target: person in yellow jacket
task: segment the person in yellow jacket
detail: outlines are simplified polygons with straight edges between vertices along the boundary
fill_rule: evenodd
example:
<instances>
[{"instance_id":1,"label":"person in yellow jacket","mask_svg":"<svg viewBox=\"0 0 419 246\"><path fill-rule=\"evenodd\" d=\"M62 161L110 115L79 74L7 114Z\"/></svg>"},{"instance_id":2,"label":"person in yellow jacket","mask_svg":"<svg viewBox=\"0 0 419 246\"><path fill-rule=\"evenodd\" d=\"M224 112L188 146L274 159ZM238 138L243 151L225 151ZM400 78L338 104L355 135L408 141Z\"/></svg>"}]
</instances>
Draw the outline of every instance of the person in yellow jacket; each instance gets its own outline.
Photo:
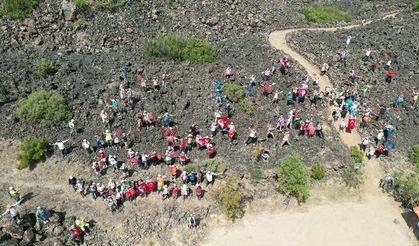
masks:
<instances>
[{"instance_id":1,"label":"person in yellow jacket","mask_svg":"<svg viewBox=\"0 0 419 246\"><path fill-rule=\"evenodd\" d=\"M166 177L159 174L157 178L157 188L159 192L163 190L165 178Z\"/></svg>"}]
</instances>

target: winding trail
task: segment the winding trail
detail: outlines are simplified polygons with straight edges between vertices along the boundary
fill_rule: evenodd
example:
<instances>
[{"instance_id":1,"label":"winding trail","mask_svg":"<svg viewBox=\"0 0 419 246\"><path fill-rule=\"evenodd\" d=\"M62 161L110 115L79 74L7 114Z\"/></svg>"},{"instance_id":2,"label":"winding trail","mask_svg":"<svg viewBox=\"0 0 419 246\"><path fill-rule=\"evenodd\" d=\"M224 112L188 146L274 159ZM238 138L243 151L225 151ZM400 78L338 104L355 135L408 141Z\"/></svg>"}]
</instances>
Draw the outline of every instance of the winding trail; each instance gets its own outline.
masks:
<instances>
[{"instance_id":1,"label":"winding trail","mask_svg":"<svg viewBox=\"0 0 419 246\"><path fill-rule=\"evenodd\" d=\"M402 210L392 198L382 192L378 187L378 183L384 172L379 165L378 160L372 159L366 163L364 170L366 179L361 191L360 197L352 197L330 201L328 197L316 202L310 201L302 207L294 207L285 212L281 209L268 213L248 213L243 220L233 225L225 221L225 226L215 230L209 237L208 245L331 245L386 245L390 246L397 245L417 245L416 240L401 215ZM303 28L274 31L269 36L269 41L272 46L286 53L305 68L308 74L320 74L319 68L310 62L287 44L286 38L289 33L307 30L312 31L319 31L334 32L340 29L350 29L370 24L374 21L368 21L361 24L328 28ZM339 126L337 121L334 125L342 140L348 146L357 146L361 141L361 137L356 129L350 133L339 131ZM321 76L320 83L321 88L332 85L327 76ZM381 19L394 18L398 13L391 13ZM329 192L319 191L325 187L316 190L321 196ZM325 188L331 190L339 188L331 186ZM333 111L330 106L329 111ZM264 206L263 201L260 205Z\"/></svg>"}]
</instances>

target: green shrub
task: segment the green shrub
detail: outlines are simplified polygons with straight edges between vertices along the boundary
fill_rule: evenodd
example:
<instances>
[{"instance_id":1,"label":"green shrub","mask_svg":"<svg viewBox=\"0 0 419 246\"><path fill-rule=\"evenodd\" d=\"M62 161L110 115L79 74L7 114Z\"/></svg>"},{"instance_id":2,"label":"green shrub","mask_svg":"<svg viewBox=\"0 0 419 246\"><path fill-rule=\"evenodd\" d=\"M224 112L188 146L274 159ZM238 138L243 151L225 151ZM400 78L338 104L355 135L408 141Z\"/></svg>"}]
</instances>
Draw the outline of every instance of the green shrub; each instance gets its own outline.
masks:
<instances>
[{"instance_id":1,"label":"green shrub","mask_svg":"<svg viewBox=\"0 0 419 246\"><path fill-rule=\"evenodd\" d=\"M52 63L48 62L44 60L39 60L35 62L35 74L39 77L46 78L49 76L54 74L55 73L55 69Z\"/></svg>"},{"instance_id":2,"label":"green shrub","mask_svg":"<svg viewBox=\"0 0 419 246\"><path fill-rule=\"evenodd\" d=\"M7 16L13 18L13 19L22 18L28 15L32 10L39 2L39 0L3 0L1 1L0 2L0 16Z\"/></svg>"},{"instance_id":3,"label":"green shrub","mask_svg":"<svg viewBox=\"0 0 419 246\"><path fill-rule=\"evenodd\" d=\"M227 165L225 161L223 159L219 158L215 158L211 159L207 159L198 164L190 165L186 166L185 171L190 172L192 172L198 170L198 169L207 171L209 170L213 172L214 173L224 173L227 169Z\"/></svg>"},{"instance_id":4,"label":"green shrub","mask_svg":"<svg viewBox=\"0 0 419 246\"><path fill-rule=\"evenodd\" d=\"M242 109L247 115L252 116L254 115L255 109L253 103L245 99L243 99L239 101L239 104Z\"/></svg>"},{"instance_id":5,"label":"green shrub","mask_svg":"<svg viewBox=\"0 0 419 246\"><path fill-rule=\"evenodd\" d=\"M254 181L256 181L260 180L262 176L262 172L260 167L257 163L256 161L253 161L251 165L248 166L248 170L250 174L251 179Z\"/></svg>"},{"instance_id":6,"label":"green shrub","mask_svg":"<svg viewBox=\"0 0 419 246\"><path fill-rule=\"evenodd\" d=\"M94 4L100 8L104 10L110 11L114 11L114 10L123 6L124 4L124 0L93 0Z\"/></svg>"},{"instance_id":7,"label":"green shrub","mask_svg":"<svg viewBox=\"0 0 419 246\"><path fill-rule=\"evenodd\" d=\"M397 171L393 173L394 181L394 187L395 195L402 203L406 207L411 208L419 204L419 172L405 172Z\"/></svg>"},{"instance_id":8,"label":"green shrub","mask_svg":"<svg viewBox=\"0 0 419 246\"><path fill-rule=\"evenodd\" d=\"M238 101L240 101L244 99L245 97L245 92L244 87L237 83L229 83L225 85L223 89L223 94L230 100L234 99L232 98L237 98Z\"/></svg>"},{"instance_id":9,"label":"green shrub","mask_svg":"<svg viewBox=\"0 0 419 246\"><path fill-rule=\"evenodd\" d=\"M357 147L355 146L351 146L350 149L350 154L353 159L354 159L355 163L362 164L363 162L363 157L364 153Z\"/></svg>"},{"instance_id":10,"label":"green shrub","mask_svg":"<svg viewBox=\"0 0 419 246\"><path fill-rule=\"evenodd\" d=\"M90 1L86 0L74 0L74 5L75 3L76 10L80 10L82 9L90 3Z\"/></svg>"},{"instance_id":11,"label":"green shrub","mask_svg":"<svg viewBox=\"0 0 419 246\"><path fill-rule=\"evenodd\" d=\"M353 19L352 18L349 14L341 10L341 8L337 6L328 6L318 3L313 3L315 4L310 4L304 7L301 11L302 15L303 14L306 19L312 22L319 22L323 23L337 21L342 21L349 22Z\"/></svg>"},{"instance_id":12,"label":"green shrub","mask_svg":"<svg viewBox=\"0 0 419 246\"><path fill-rule=\"evenodd\" d=\"M229 219L239 218L243 215L244 211L245 199L249 192L247 190L241 182L240 177L236 174L230 174L226 179L226 183L223 184L214 191L214 196L217 202L221 208L221 210L225 215Z\"/></svg>"},{"instance_id":13,"label":"green shrub","mask_svg":"<svg viewBox=\"0 0 419 246\"><path fill-rule=\"evenodd\" d=\"M323 178L324 178L325 174L325 170L323 166L319 164L316 164L312 166L311 171L311 177L315 179L320 180Z\"/></svg>"},{"instance_id":14,"label":"green shrub","mask_svg":"<svg viewBox=\"0 0 419 246\"><path fill-rule=\"evenodd\" d=\"M417 173L418 171L419 173L419 145L415 146L409 151L409 159L413 166Z\"/></svg>"},{"instance_id":15,"label":"green shrub","mask_svg":"<svg viewBox=\"0 0 419 246\"><path fill-rule=\"evenodd\" d=\"M374 7L372 4L367 2L367 3L362 4L362 5L360 9L361 14L362 13L366 13L372 11Z\"/></svg>"},{"instance_id":16,"label":"green shrub","mask_svg":"<svg viewBox=\"0 0 419 246\"><path fill-rule=\"evenodd\" d=\"M363 173L361 169L359 168L357 168L353 165L348 165L344 167L342 174L342 179L346 186L354 188L357 188L363 183L364 179Z\"/></svg>"},{"instance_id":17,"label":"green shrub","mask_svg":"<svg viewBox=\"0 0 419 246\"><path fill-rule=\"evenodd\" d=\"M419 12L419 0L416 0L416 2L413 8L414 13L415 12Z\"/></svg>"},{"instance_id":18,"label":"green shrub","mask_svg":"<svg viewBox=\"0 0 419 246\"><path fill-rule=\"evenodd\" d=\"M30 124L40 124L44 126L48 126L54 123L63 120L67 116L68 110L63 96L57 93L41 90L33 92L26 98L20 100L16 113L17 118L19 118L22 122Z\"/></svg>"},{"instance_id":19,"label":"green shrub","mask_svg":"<svg viewBox=\"0 0 419 246\"><path fill-rule=\"evenodd\" d=\"M309 174L307 166L303 163L298 155L285 155L280 161L280 166L274 169L274 173L278 176L277 183L280 190L289 195L296 197L299 202L304 202L309 196L310 189L309 184Z\"/></svg>"},{"instance_id":20,"label":"green shrub","mask_svg":"<svg viewBox=\"0 0 419 246\"><path fill-rule=\"evenodd\" d=\"M34 163L44 158L47 152L47 145L46 141L42 138L36 138L26 137L28 138L24 138L20 146L20 153L18 153L17 157L18 163L16 168L20 170L28 167Z\"/></svg>"},{"instance_id":21,"label":"green shrub","mask_svg":"<svg viewBox=\"0 0 419 246\"><path fill-rule=\"evenodd\" d=\"M204 63L214 61L219 57L218 51L214 45L206 42L198 38L193 38L184 36L177 34L171 34L166 36L159 36L155 38L146 38L142 40L142 51L146 59L157 61L174 61L178 62L185 61L189 61L193 63Z\"/></svg>"}]
</instances>

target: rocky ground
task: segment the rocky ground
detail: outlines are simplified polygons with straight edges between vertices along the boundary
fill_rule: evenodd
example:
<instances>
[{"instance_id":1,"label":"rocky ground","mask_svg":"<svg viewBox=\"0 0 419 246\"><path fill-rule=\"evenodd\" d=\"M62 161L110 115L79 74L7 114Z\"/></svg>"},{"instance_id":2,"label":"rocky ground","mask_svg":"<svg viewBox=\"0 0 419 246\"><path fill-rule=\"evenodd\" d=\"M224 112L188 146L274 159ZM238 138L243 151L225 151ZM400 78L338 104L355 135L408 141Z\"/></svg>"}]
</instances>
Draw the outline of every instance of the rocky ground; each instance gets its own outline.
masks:
<instances>
[{"instance_id":1,"label":"rocky ground","mask_svg":"<svg viewBox=\"0 0 419 246\"><path fill-rule=\"evenodd\" d=\"M125 1L122 7L111 13L91 6L75 13L67 1L45 0L25 20L0 19L0 110L2 114L0 136L6 139L21 138L28 135L44 136L50 142L70 137L72 147L68 161L63 163L53 159L38 165L32 172L26 171L22 174L9 170L8 175L17 175L18 180L35 180L22 185L22 193L37 193L24 208L31 212L36 202L43 203L47 200L47 206L64 215L56 225L64 228L72 217L79 213L78 207L96 221L94 233L89 241L98 245L136 243L150 237L156 242L166 244L174 239L167 232L182 225L178 231L182 236L181 244L196 244L199 240L198 233L192 234L183 227L186 212L194 211L201 219L218 212L209 195L203 202L191 202L184 206L174 202L162 205L158 196L137 201L115 217L108 216L105 204L75 197L65 185L68 174L86 178L95 178L88 170L95 155L88 155L80 150L79 145L83 137L93 142L93 136L106 130L99 122L100 101L106 95L116 96L119 85L118 75L122 66L127 66L130 70L129 86L134 90L135 103L124 108L114 116L112 127L124 131L135 126L133 116L135 111L148 110L159 116L168 111L174 114L175 128L180 135L184 134L192 123L196 123L204 135L210 134L208 128L216 108L213 92L212 77L222 75L222 70L230 65L236 73L235 81L244 85L249 75L258 75L270 66L270 58L277 58L280 53L271 48L267 40L268 32L278 29L313 25L304 20L297 11L305 5L305 1L239 1L229 0L211 1ZM273 88L284 92L280 97L280 105L273 107L269 100L261 95L260 90L248 98L256 107L255 115L250 117L243 113L238 104L232 103L234 112L232 120L237 127L239 146L230 146L227 140L218 135L215 139L218 155L226 160L229 165L229 170L238 172L248 177L248 167L254 158L254 146L245 147L243 143L247 137L249 124L253 123L257 127L260 138L264 138L267 120L273 120L277 113L286 113L290 110L285 104L285 93L289 90L287 81L298 82L305 74L300 66L291 59L287 76L276 76L269 81L277 83ZM155 63L144 60L139 50L141 45L140 38L173 32L178 32L203 38L216 44L221 53L221 60L209 64L201 65L168 62ZM315 138L296 141L293 137L292 148L278 149L283 135L277 133L275 139L263 143L273 154L269 162L259 164L268 177L269 171L285 153L299 153L308 165L320 163L326 166L330 177L335 175L344 164L350 162L346 147L338 143L339 135L325 122L325 142ZM66 122L47 128L22 124L13 116L19 100L40 88L56 91L64 95L71 111L68 120L74 117L78 131L70 136ZM399 36L403 39L402 43L394 42L392 48L406 52L406 60L399 54L400 73L396 69L396 79L391 86L397 88L398 74L411 78L412 86L417 76L414 60L414 53L405 48L410 47L417 52L417 42L413 42L416 16L402 11L403 22L400 18L381 22L363 29L349 31L357 42L367 42L368 35L361 41L353 33L368 33L376 38L377 44L386 43L381 37L385 33L375 32L375 28L385 31L387 25L403 27ZM295 45L305 54L317 56L318 47L313 47L313 41L322 39L333 52L322 51L331 60L348 33L340 31L339 35L326 34L327 40L317 34L305 33L295 39ZM370 13L360 11L363 1L338 2L347 10L353 14L355 22L396 9L410 8L410 1L372 1L373 7ZM135 134L135 150L147 153L154 149L163 153L165 142L161 139L160 125ZM149 86L154 76L160 80L162 73L171 74L166 87L157 92L142 92L134 79L134 72L143 66ZM407 145L414 143L414 131L408 130L408 123L418 119L416 114L400 110L398 116L406 125L398 124L397 145L406 136ZM39 59L45 59L54 63L57 72L46 79L35 77L33 62ZM307 103L299 105L303 119L312 116L314 121L326 119L325 105L320 105L316 108ZM36 178L57 177L34 191ZM195 152L189 155L194 163L206 158L206 152ZM166 171L162 169L143 171L137 175L144 176ZM6 176L2 185L5 190L10 182L10 176ZM17 150L4 147L3 153L11 153ZM333 68L330 75L340 79L344 76L335 74ZM377 85L385 74L376 75ZM253 197L264 196L264 192L256 193ZM60 238L52 233L46 238ZM272 191L272 188L261 185L265 190ZM145 209L139 212L137 205ZM391 119L397 117L389 112ZM205 229L205 219L201 226Z\"/></svg>"},{"instance_id":2,"label":"rocky ground","mask_svg":"<svg viewBox=\"0 0 419 246\"><path fill-rule=\"evenodd\" d=\"M384 105L388 110L384 119L379 121L372 121L368 127L359 129L362 135L375 137L379 129L384 129L389 123L397 129L393 139L397 147L390 157L390 162L396 165L401 162L395 161L406 156L412 145L418 144L418 136L419 112L417 107L412 108L413 93L418 92L419 70L418 54L419 50L419 39L415 32L419 17L416 13L402 12L393 18L377 21L367 26L348 30L339 30L335 33L306 31L294 33L288 37L289 43L316 64L328 63L333 64L328 74L336 87L340 88L344 86L344 82L349 76L352 69L360 76L359 83L359 91L369 86L369 91L366 98L362 102L362 109L372 108L379 104ZM342 51L345 47L345 42L348 35L353 37L348 49L349 55L346 69L338 61L337 53ZM387 71L383 69L386 64L388 53L393 57L393 66L395 74L393 82L389 84L385 82ZM398 108L392 108L397 93L401 93L406 101ZM368 47L372 50L372 59L366 62L361 59ZM372 60L376 60L380 62L376 72L373 72L370 65Z\"/></svg>"}]
</instances>

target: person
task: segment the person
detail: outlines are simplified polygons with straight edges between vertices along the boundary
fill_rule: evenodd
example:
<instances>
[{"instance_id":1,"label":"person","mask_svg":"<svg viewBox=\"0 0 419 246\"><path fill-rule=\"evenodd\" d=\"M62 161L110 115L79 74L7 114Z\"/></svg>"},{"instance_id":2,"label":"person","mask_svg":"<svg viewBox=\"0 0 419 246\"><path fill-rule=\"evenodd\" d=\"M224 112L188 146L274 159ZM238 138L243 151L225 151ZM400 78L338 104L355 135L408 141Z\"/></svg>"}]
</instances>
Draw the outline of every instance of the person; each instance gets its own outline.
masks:
<instances>
[{"instance_id":1,"label":"person","mask_svg":"<svg viewBox=\"0 0 419 246\"><path fill-rule=\"evenodd\" d=\"M385 115L387 111L387 108L383 105L377 104L379 105L377 105L379 109L379 113L376 118L376 122L377 121L384 118Z\"/></svg>"},{"instance_id":2,"label":"person","mask_svg":"<svg viewBox=\"0 0 419 246\"><path fill-rule=\"evenodd\" d=\"M257 141L256 130L253 126L252 124L249 128L250 131L248 139L246 140L245 145L247 145L251 143L253 143Z\"/></svg>"},{"instance_id":3,"label":"person","mask_svg":"<svg viewBox=\"0 0 419 246\"><path fill-rule=\"evenodd\" d=\"M79 217L75 220L75 224L80 227L80 228L84 233L88 232L89 228L89 224L86 221L85 217L81 216Z\"/></svg>"},{"instance_id":4,"label":"person","mask_svg":"<svg viewBox=\"0 0 419 246\"><path fill-rule=\"evenodd\" d=\"M52 145L56 145L58 147L61 159L63 160L66 154L66 152L65 145L64 145L69 139L62 141L58 140L57 142L52 144Z\"/></svg>"},{"instance_id":5,"label":"person","mask_svg":"<svg viewBox=\"0 0 419 246\"><path fill-rule=\"evenodd\" d=\"M72 240L74 244L79 244L83 245L84 243L84 242L81 229L80 227L76 225L72 225L69 230L72 238Z\"/></svg>"},{"instance_id":6,"label":"person","mask_svg":"<svg viewBox=\"0 0 419 246\"><path fill-rule=\"evenodd\" d=\"M288 131L285 131L284 134L284 136L282 140L283 140L281 144L281 148L285 145L291 145L290 142L290 135Z\"/></svg>"},{"instance_id":7,"label":"person","mask_svg":"<svg viewBox=\"0 0 419 246\"><path fill-rule=\"evenodd\" d=\"M68 183L74 190L75 192L76 190L77 179L75 177L71 176L69 176Z\"/></svg>"},{"instance_id":8,"label":"person","mask_svg":"<svg viewBox=\"0 0 419 246\"><path fill-rule=\"evenodd\" d=\"M74 119L71 119L68 123L68 125L70 129L70 134L72 134L75 126L74 121Z\"/></svg>"},{"instance_id":9,"label":"person","mask_svg":"<svg viewBox=\"0 0 419 246\"><path fill-rule=\"evenodd\" d=\"M108 207L112 215L116 210L115 205L115 204L112 197L109 196L106 200Z\"/></svg>"},{"instance_id":10,"label":"person","mask_svg":"<svg viewBox=\"0 0 419 246\"><path fill-rule=\"evenodd\" d=\"M194 185L197 183L196 174L194 172L190 172L188 175L188 179L191 184Z\"/></svg>"},{"instance_id":11,"label":"person","mask_svg":"<svg viewBox=\"0 0 419 246\"><path fill-rule=\"evenodd\" d=\"M387 139L391 137L394 131L394 127L391 125L387 125L386 129L384 131L384 135L385 139Z\"/></svg>"},{"instance_id":12,"label":"person","mask_svg":"<svg viewBox=\"0 0 419 246\"><path fill-rule=\"evenodd\" d=\"M42 207L38 206L36 212L36 214L37 222L45 224L47 223L47 213L45 208L40 208Z\"/></svg>"},{"instance_id":13,"label":"person","mask_svg":"<svg viewBox=\"0 0 419 246\"><path fill-rule=\"evenodd\" d=\"M172 177L172 180L175 181L177 177L177 167L175 165L171 165L170 168L170 173Z\"/></svg>"},{"instance_id":14,"label":"person","mask_svg":"<svg viewBox=\"0 0 419 246\"><path fill-rule=\"evenodd\" d=\"M262 156L263 160L267 161L269 159L270 155L268 149L264 147L260 147L259 150L259 154L261 158Z\"/></svg>"},{"instance_id":15,"label":"person","mask_svg":"<svg viewBox=\"0 0 419 246\"><path fill-rule=\"evenodd\" d=\"M347 125L345 120L344 117L341 121L339 129L340 131L344 131L345 130Z\"/></svg>"},{"instance_id":16,"label":"person","mask_svg":"<svg viewBox=\"0 0 419 246\"><path fill-rule=\"evenodd\" d=\"M391 59L389 59L386 64L384 68L386 71L390 71L389 70L391 66L391 62L392 63Z\"/></svg>"},{"instance_id":17,"label":"person","mask_svg":"<svg viewBox=\"0 0 419 246\"><path fill-rule=\"evenodd\" d=\"M180 165L184 166L189 158L187 157L184 151L182 151L179 155L179 161Z\"/></svg>"},{"instance_id":18,"label":"person","mask_svg":"<svg viewBox=\"0 0 419 246\"><path fill-rule=\"evenodd\" d=\"M213 177L214 175L212 171L207 171L205 175L206 185L207 186L211 185L210 184L212 185L214 181L214 177Z\"/></svg>"},{"instance_id":19,"label":"person","mask_svg":"<svg viewBox=\"0 0 419 246\"><path fill-rule=\"evenodd\" d=\"M370 159L375 155L375 148L376 147L372 146L368 149L367 158Z\"/></svg>"},{"instance_id":20,"label":"person","mask_svg":"<svg viewBox=\"0 0 419 246\"><path fill-rule=\"evenodd\" d=\"M315 131L316 135L317 136L322 139L324 138L323 132L322 130L322 126L321 122L317 122L316 129Z\"/></svg>"},{"instance_id":21,"label":"person","mask_svg":"<svg viewBox=\"0 0 419 246\"><path fill-rule=\"evenodd\" d=\"M384 137L384 132L381 128L377 134L376 138L375 139L375 144L378 145L378 143L382 141Z\"/></svg>"},{"instance_id":22,"label":"person","mask_svg":"<svg viewBox=\"0 0 419 246\"><path fill-rule=\"evenodd\" d=\"M162 191L162 198L163 200L171 198L170 197L169 190L167 185L164 185Z\"/></svg>"},{"instance_id":23,"label":"person","mask_svg":"<svg viewBox=\"0 0 419 246\"><path fill-rule=\"evenodd\" d=\"M182 197L183 195L183 200L184 200L186 199L188 195L189 189L186 183L183 183L181 191Z\"/></svg>"},{"instance_id":24,"label":"person","mask_svg":"<svg viewBox=\"0 0 419 246\"><path fill-rule=\"evenodd\" d=\"M220 89L216 89L215 94L216 99L216 103L221 104L222 102L222 91Z\"/></svg>"},{"instance_id":25,"label":"person","mask_svg":"<svg viewBox=\"0 0 419 246\"><path fill-rule=\"evenodd\" d=\"M121 191L117 188L115 191L115 192L116 208L118 209L122 207L123 205L123 197Z\"/></svg>"},{"instance_id":26,"label":"person","mask_svg":"<svg viewBox=\"0 0 419 246\"><path fill-rule=\"evenodd\" d=\"M211 124L210 129L212 138L213 137L216 135L218 129L217 125L215 121L214 120Z\"/></svg>"},{"instance_id":27,"label":"person","mask_svg":"<svg viewBox=\"0 0 419 246\"><path fill-rule=\"evenodd\" d=\"M267 132L266 130L267 134L267 138L274 138L273 129L274 131L273 125L272 127L272 122L270 121L268 121L267 126Z\"/></svg>"},{"instance_id":28,"label":"person","mask_svg":"<svg viewBox=\"0 0 419 246\"><path fill-rule=\"evenodd\" d=\"M160 193L163 189L164 185L165 181L164 182L165 176L162 176L160 173L157 178L157 189Z\"/></svg>"},{"instance_id":29,"label":"person","mask_svg":"<svg viewBox=\"0 0 419 246\"><path fill-rule=\"evenodd\" d=\"M399 92L396 96L396 98L393 104L393 108L396 108L400 106L404 101L404 98L403 97Z\"/></svg>"},{"instance_id":30,"label":"person","mask_svg":"<svg viewBox=\"0 0 419 246\"><path fill-rule=\"evenodd\" d=\"M15 206L13 205L9 205L6 211L6 212L10 213L12 220L13 223L16 227L20 222L21 220L20 215Z\"/></svg>"},{"instance_id":31,"label":"person","mask_svg":"<svg viewBox=\"0 0 419 246\"><path fill-rule=\"evenodd\" d=\"M107 144L108 147L112 147L113 141L113 137L111 132L109 131L111 130L106 129L104 135L105 133L105 140Z\"/></svg>"},{"instance_id":32,"label":"person","mask_svg":"<svg viewBox=\"0 0 419 246\"><path fill-rule=\"evenodd\" d=\"M352 37L350 35L347 37L346 43L346 47L347 49L351 41Z\"/></svg>"},{"instance_id":33,"label":"person","mask_svg":"<svg viewBox=\"0 0 419 246\"><path fill-rule=\"evenodd\" d=\"M20 200L20 195L19 193L14 187L10 186L9 189L9 196L16 201L17 204Z\"/></svg>"},{"instance_id":34,"label":"person","mask_svg":"<svg viewBox=\"0 0 419 246\"><path fill-rule=\"evenodd\" d=\"M197 183L196 186L196 190L195 192L198 199L199 200L202 198L203 194L203 190L201 186Z\"/></svg>"},{"instance_id":35,"label":"person","mask_svg":"<svg viewBox=\"0 0 419 246\"><path fill-rule=\"evenodd\" d=\"M92 193L92 197L95 201L98 196L97 188L95 182L91 182L93 183L89 186L89 191L91 195Z\"/></svg>"},{"instance_id":36,"label":"person","mask_svg":"<svg viewBox=\"0 0 419 246\"><path fill-rule=\"evenodd\" d=\"M177 184L174 184L173 188L172 189L172 195L173 199L177 199L178 197L179 192L179 188L178 188Z\"/></svg>"},{"instance_id":37,"label":"person","mask_svg":"<svg viewBox=\"0 0 419 246\"><path fill-rule=\"evenodd\" d=\"M93 148L91 147L90 142L85 139L83 139L81 145L84 150L89 154L91 154L93 152Z\"/></svg>"},{"instance_id":38,"label":"person","mask_svg":"<svg viewBox=\"0 0 419 246\"><path fill-rule=\"evenodd\" d=\"M361 144L360 145L360 150L364 151L364 153L366 149L369 144L369 137L364 137L362 140Z\"/></svg>"},{"instance_id":39,"label":"person","mask_svg":"<svg viewBox=\"0 0 419 246\"><path fill-rule=\"evenodd\" d=\"M275 90L273 94L272 104L277 104L279 100L279 94L278 90Z\"/></svg>"},{"instance_id":40,"label":"person","mask_svg":"<svg viewBox=\"0 0 419 246\"><path fill-rule=\"evenodd\" d=\"M191 229L195 229L197 225L196 221L195 216L194 214L189 214L187 217L188 227Z\"/></svg>"},{"instance_id":41,"label":"person","mask_svg":"<svg viewBox=\"0 0 419 246\"><path fill-rule=\"evenodd\" d=\"M365 54L362 58L363 61L367 62L369 60L371 53L372 52L370 48L368 48L367 50L366 48Z\"/></svg>"},{"instance_id":42,"label":"person","mask_svg":"<svg viewBox=\"0 0 419 246\"><path fill-rule=\"evenodd\" d=\"M391 83L393 79L394 74L394 70L392 69L391 68L388 72L386 79L387 84L388 83Z\"/></svg>"}]
</instances>

